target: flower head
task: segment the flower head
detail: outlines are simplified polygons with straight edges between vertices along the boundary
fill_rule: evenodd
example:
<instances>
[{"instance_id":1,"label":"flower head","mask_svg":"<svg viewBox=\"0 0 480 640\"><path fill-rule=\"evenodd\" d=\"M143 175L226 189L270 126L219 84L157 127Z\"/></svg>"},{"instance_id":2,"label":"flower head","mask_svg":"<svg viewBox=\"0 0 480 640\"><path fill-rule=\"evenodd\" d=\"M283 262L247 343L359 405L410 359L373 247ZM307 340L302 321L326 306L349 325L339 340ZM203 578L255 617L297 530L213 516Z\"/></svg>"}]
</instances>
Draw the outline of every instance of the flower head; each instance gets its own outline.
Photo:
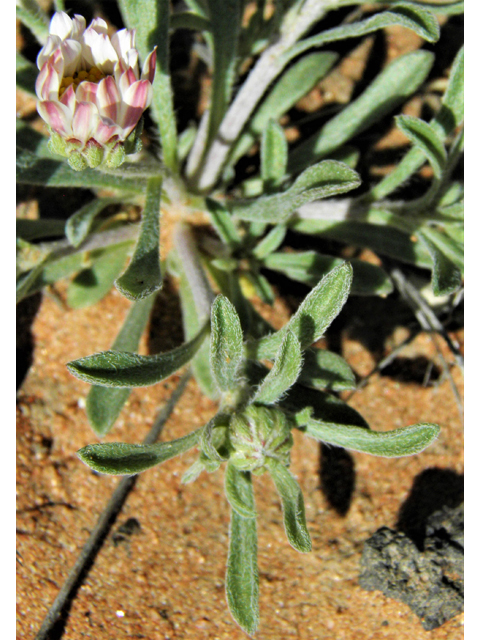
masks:
<instances>
[{"instance_id":1,"label":"flower head","mask_svg":"<svg viewBox=\"0 0 480 640\"><path fill-rule=\"evenodd\" d=\"M106 22L100 18L94 19L87 28L85 18L76 14L72 20L65 12L56 12L52 18L47 42L38 54L37 63L40 72L36 82L36 93L39 99L37 106L38 112L51 130L50 144L53 151L68 158L70 166L81 171L88 166L95 167L103 163L111 167L120 166L126 154L135 150L132 138L143 112L150 104L152 97L152 84L155 74L156 50L150 52L139 75L138 52L135 46L135 30L122 29L109 37Z\"/></svg>"}]
</instances>

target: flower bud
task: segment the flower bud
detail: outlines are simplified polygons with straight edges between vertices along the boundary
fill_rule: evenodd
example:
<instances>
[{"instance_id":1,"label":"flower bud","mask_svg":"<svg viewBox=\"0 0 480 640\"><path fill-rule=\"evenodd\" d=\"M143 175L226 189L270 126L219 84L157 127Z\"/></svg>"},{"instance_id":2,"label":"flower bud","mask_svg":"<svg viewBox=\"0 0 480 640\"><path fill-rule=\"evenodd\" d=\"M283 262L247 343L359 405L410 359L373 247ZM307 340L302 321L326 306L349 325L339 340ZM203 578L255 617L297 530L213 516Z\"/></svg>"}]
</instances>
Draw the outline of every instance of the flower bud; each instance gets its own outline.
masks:
<instances>
[{"instance_id":1,"label":"flower bud","mask_svg":"<svg viewBox=\"0 0 480 640\"><path fill-rule=\"evenodd\" d=\"M290 451L293 445L293 438L291 433L292 423L286 414L277 408L258 405L249 405L246 409L233 415L230 422L229 437L232 451L229 458L235 466L244 471L251 471L256 474L262 474L265 470L265 463L267 458L274 458L286 466L290 465Z\"/></svg>"},{"instance_id":2,"label":"flower bud","mask_svg":"<svg viewBox=\"0 0 480 640\"><path fill-rule=\"evenodd\" d=\"M100 18L94 19L87 29L85 19L77 14L71 19L65 12L56 12L52 18L47 42L37 57L37 64L40 71L36 84L38 113L47 124L51 135L49 147L52 152L67 158L71 167L76 170L82 170L88 167L94 168L105 164L111 168L120 166L127 154L136 152L140 149L141 116L152 100L152 83L155 75L156 51L149 53L140 74L138 63L139 54L135 46L135 30L122 29L110 36L106 22Z\"/></svg>"}]
</instances>

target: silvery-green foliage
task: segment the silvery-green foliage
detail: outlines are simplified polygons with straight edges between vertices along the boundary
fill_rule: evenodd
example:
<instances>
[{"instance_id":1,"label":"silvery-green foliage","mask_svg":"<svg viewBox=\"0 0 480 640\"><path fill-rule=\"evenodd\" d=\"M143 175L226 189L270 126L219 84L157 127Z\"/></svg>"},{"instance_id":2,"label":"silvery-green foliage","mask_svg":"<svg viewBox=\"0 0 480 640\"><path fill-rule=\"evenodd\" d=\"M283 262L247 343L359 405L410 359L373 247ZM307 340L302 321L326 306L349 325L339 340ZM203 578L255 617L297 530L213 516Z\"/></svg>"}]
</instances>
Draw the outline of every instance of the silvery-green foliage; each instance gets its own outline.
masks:
<instances>
[{"instance_id":1,"label":"silvery-green foliage","mask_svg":"<svg viewBox=\"0 0 480 640\"><path fill-rule=\"evenodd\" d=\"M332 393L355 388L355 375L340 355L314 346L341 311L349 295L388 295L394 287L387 271L388 259L430 270L435 295L454 293L463 283L463 186L454 175L463 151L463 47L457 52L439 108L428 121L402 113L403 104L423 91L434 64L440 30L435 14L454 15L463 12L463 2L448 0L437 6L424 1L376 1L334 24L341 11L332 11L328 30L321 23L330 10L364 4L356 0L295 0L268 4L261 0L246 21L241 0L187 0L188 9L173 13L168 0L145 0L139 12L136 0L118 0L125 27L136 29L137 47L143 62L148 52L157 47L156 69L150 113L153 123L147 133L152 143L117 169L73 171L43 135L21 120L17 121L17 180L20 184L57 189L89 189L94 199L77 208L68 220L19 220L17 227L17 301L68 277L67 305L76 308L96 303L114 286L133 304L111 349L69 362L70 373L93 385L87 400L87 414L97 436L108 434L133 388L155 384L189 364L203 393L220 403L217 414L202 428L170 442L145 445L118 443L87 445L78 454L81 460L100 473L133 475L195 448L198 456L182 480L191 483L202 473L225 469L225 493L232 511L225 592L232 616L249 635L259 624L256 512L252 474L270 473L282 506L286 536L293 548L303 553L312 549L300 486L289 469L293 428L316 440L375 455L398 456L418 454L438 436L438 426L423 423L381 432L371 431L362 416ZM432 46L405 54L381 68L371 82L329 117L322 109L312 117L322 125L297 143L289 143L282 118L341 61L332 43L358 39L393 25L409 29ZM180 28L197 32L197 48L211 76L211 101L199 121L177 131L175 95L170 72L170 36ZM141 355L135 352L166 273L178 283L185 343L156 355ZM367 183L362 166L365 135L371 135L380 120L387 118L407 137L409 147L393 171L374 184ZM312 289L286 324L276 332L251 304L254 295L272 305L277 294L268 277L273 270ZM48 17L34 0L20 0L16 14L42 46L48 35ZM315 237L373 250L379 259L375 266L357 257L347 262L310 244ZM18 89L34 96L36 67L20 53L16 59ZM168 256L160 255L160 210L180 220L173 233L173 247ZM427 163L434 174L421 197L409 198L405 185ZM190 211L201 211L212 226L207 232L188 223ZM308 237L309 250L291 250L291 234ZM242 163L257 156L254 172L242 177ZM129 208L141 209L140 224Z\"/></svg>"}]
</instances>

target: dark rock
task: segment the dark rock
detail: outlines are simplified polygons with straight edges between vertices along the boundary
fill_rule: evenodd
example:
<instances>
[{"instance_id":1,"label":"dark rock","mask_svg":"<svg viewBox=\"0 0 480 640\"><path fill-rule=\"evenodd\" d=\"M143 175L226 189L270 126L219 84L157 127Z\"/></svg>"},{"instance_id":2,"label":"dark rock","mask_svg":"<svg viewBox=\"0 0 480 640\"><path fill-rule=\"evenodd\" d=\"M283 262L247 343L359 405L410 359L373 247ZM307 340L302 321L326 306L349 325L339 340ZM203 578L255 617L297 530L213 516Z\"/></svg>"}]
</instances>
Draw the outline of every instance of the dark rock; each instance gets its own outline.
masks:
<instances>
[{"instance_id":1,"label":"dark rock","mask_svg":"<svg viewBox=\"0 0 480 640\"><path fill-rule=\"evenodd\" d=\"M365 544L361 561L362 570L359 579L360 586L367 590L380 590L388 597L406 603L421 620L423 627L428 630L436 628L462 611L464 587L463 574L463 505L454 509L446 507L429 517L426 524L426 535L423 546L424 551L420 551L414 542L403 533L382 526Z\"/></svg>"}]
</instances>

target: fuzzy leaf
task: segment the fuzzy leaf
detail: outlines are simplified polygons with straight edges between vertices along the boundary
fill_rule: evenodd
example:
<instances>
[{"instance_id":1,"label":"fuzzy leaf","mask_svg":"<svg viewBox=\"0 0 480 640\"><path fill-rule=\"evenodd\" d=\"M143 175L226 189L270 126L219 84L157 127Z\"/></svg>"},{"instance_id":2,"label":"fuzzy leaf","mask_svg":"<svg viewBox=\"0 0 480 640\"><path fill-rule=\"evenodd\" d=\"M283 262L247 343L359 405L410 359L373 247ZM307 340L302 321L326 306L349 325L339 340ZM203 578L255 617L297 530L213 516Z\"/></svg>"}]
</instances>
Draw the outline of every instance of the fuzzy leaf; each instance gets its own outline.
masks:
<instances>
[{"instance_id":1,"label":"fuzzy leaf","mask_svg":"<svg viewBox=\"0 0 480 640\"><path fill-rule=\"evenodd\" d=\"M239 378L243 361L244 350L243 343L243 334L239 317L235 309L226 296L220 295L213 302L211 313L211 328L210 357L213 376L220 391L226 392L235 390L238 386Z\"/></svg>"},{"instance_id":2,"label":"fuzzy leaf","mask_svg":"<svg viewBox=\"0 0 480 640\"><path fill-rule=\"evenodd\" d=\"M226 245L233 249L237 249L241 244L241 239L234 223L230 212L225 208L223 204L211 198L206 198L205 202L213 226L218 235Z\"/></svg>"},{"instance_id":3,"label":"fuzzy leaf","mask_svg":"<svg viewBox=\"0 0 480 640\"><path fill-rule=\"evenodd\" d=\"M315 286L321 278L333 268L343 263L342 259L320 254L314 251L291 253L272 253L264 258L263 264L266 268L281 272L291 279L304 283L310 286ZM352 295L386 295L392 292L393 286L386 272L379 267L358 259L350 260L353 270Z\"/></svg>"},{"instance_id":4,"label":"fuzzy leaf","mask_svg":"<svg viewBox=\"0 0 480 640\"><path fill-rule=\"evenodd\" d=\"M276 120L289 110L323 78L333 66L338 58L338 54L331 52L316 52L307 55L294 62L276 81L271 90L256 111L234 149L230 163L232 165L249 150L257 137L261 135L269 120Z\"/></svg>"},{"instance_id":5,"label":"fuzzy leaf","mask_svg":"<svg viewBox=\"0 0 480 640\"><path fill-rule=\"evenodd\" d=\"M160 464L193 448L199 440L200 429L174 441L146 445L142 444L111 443L87 445L77 452L78 457L88 466L98 472L113 475L133 475Z\"/></svg>"},{"instance_id":6,"label":"fuzzy leaf","mask_svg":"<svg viewBox=\"0 0 480 640\"><path fill-rule=\"evenodd\" d=\"M68 220L65 226L65 234L71 244L76 247L80 245L86 238L92 226L93 221L98 214L109 205L120 202L118 198L103 198L101 199L96 199L88 203L75 212Z\"/></svg>"},{"instance_id":7,"label":"fuzzy leaf","mask_svg":"<svg viewBox=\"0 0 480 640\"><path fill-rule=\"evenodd\" d=\"M130 388L110 388L93 385L86 399L86 412L90 423L95 433L101 437L107 434L116 420L130 394ZM149 318L155 299L155 295L151 297L135 302L130 309L125 321L112 346L112 350L123 351L135 351L138 347L139 342Z\"/></svg>"},{"instance_id":8,"label":"fuzzy leaf","mask_svg":"<svg viewBox=\"0 0 480 640\"><path fill-rule=\"evenodd\" d=\"M249 201L233 203L231 207L232 212L238 219L257 221L272 222L277 224L285 221L300 206L314 200L320 199L347 192L359 186L360 182L358 174L343 163L329 160L325 160L307 169L298 177L290 188L283 192L268 196L253 199Z\"/></svg>"},{"instance_id":9,"label":"fuzzy leaf","mask_svg":"<svg viewBox=\"0 0 480 640\"><path fill-rule=\"evenodd\" d=\"M316 440L353 450L385 457L398 457L416 454L428 447L439 435L440 429L437 424L421 423L385 432L379 432L358 426L330 423L309 419L305 425L304 433Z\"/></svg>"},{"instance_id":10,"label":"fuzzy leaf","mask_svg":"<svg viewBox=\"0 0 480 640\"><path fill-rule=\"evenodd\" d=\"M433 263L432 284L433 293L437 296L443 296L458 290L462 283L462 274L456 265L432 242L422 233L418 232L418 237L425 245L431 254Z\"/></svg>"},{"instance_id":11,"label":"fuzzy leaf","mask_svg":"<svg viewBox=\"0 0 480 640\"><path fill-rule=\"evenodd\" d=\"M326 156L369 127L376 124L399 105L404 103L408 96L412 95L425 80L433 64L434 58L432 53L425 51L416 51L395 59L381 72L361 95L347 106L336 116L330 119L318 132L298 145L289 156L288 168L290 172L296 172Z\"/></svg>"},{"instance_id":12,"label":"fuzzy leaf","mask_svg":"<svg viewBox=\"0 0 480 640\"><path fill-rule=\"evenodd\" d=\"M427 123L418 118L402 115L395 118L398 127L408 138L413 144L421 149L429 161L437 178L440 178L446 162L447 157L445 147L433 128Z\"/></svg>"},{"instance_id":13,"label":"fuzzy leaf","mask_svg":"<svg viewBox=\"0 0 480 640\"><path fill-rule=\"evenodd\" d=\"M248 356L259 359L268 358L274 358L286 333L289 331L293 333L299 341L303 350L319 339L340 311L346 301L350 291L352 280L352 269L350 263L344 263L340 266L335 268L322 279L314 289L310 292L287 324L280 331L256 341L247 344Z\"/></svg>"},{"instance_id":14,"label":"fuzzy leaf","mask_svg":"<svg viewBox=\"0 0 480 640\"><path fill-rule=\"evenodd\" d=\"M260 152L261 160L261 176L267 191L280 184L286 172L288 149L288 144L283 130L281 126L270 119L263 133Z\"/></svg>"},{"instance_id":15,"label":"fuzzy leaf","mask_svg":"<svg viewBox=\"0 0 480 640\"><path fill-rule=\"evenodd\" d=\"M280 246L284 239L287 231L286 227L282 225L275 225L271 230L258 244L252 251L253 255L259 260L263 259L274 251Z\"/></svg>"},{"instance_id":16,"label":"fuzzy leaf","mask_svg":"<svg viewBox=\"0 0 480 640\"><path fill-rule=\"evenodd\" d=\"M251 485L251 474L238 470L230 461L227 465L225 473L225 493L228 501L232 509L239 515L244 518L256 518L256 511L252 505L250 500L245 501L245 496L248 496L248 486L243 487L240 485Z\"/></svg>"},{"instance_id":17,"label":"fuzzy leaf","mask_svg":"<svg viewBox=\"0 0 480 640\"><path fill-rule=\"evenodd\" d=\"M148 180L145 205L142 217L140 232L132 259L126 270L115 283L118 290L130 300L138 300L149 296L162 287L159 250L160 238L160 202L162 187L162 177L153 177Z\"/></svg>"},{"instance_id":18,"label":"fuzzy leaf","mask_svg":"<svg viewBox=\"0 0 480 640\"><path fill-rule=\"evenodd\" d=\"M425 268L431 268L431 258L426 249L419 243L412 240L411 235L392 227L355 221L331 222L324 220L306 220L293 220L289 225L293 230L310 235L318 234L330 239L364 248L369 248L380 255L384 255Z\"/></svg>"},{"instance_id":19,"label":"fuzzy leaf","mask_svg":"<svg viewBox=\"0 0 480 640\"><path fill-rule=\"evenodd\" d=\"M38 71L37 67L25 58L18 52L16 52L16 86L18 88L34 97L36 97L35 87L36 79L38 75Z\"/></svg>"},{"instance_id":20,"label":"fuzzy leaf","mask_svg":"<svg viewBox=\"0 0 480 640\"><path fill-rule=\"evenodd\" d=\"M300 487L294 477L283 464L272 458L267 458L267 468L275 484L277 490L281 498L283 511L285 530L289 541L292 547L298 551L303 553L310 552L312 548L311 539L307 528L303 496Z\"/></svg>"},{"instance_id":21,"label":"fuzzy leaf","mask_svg":"<svg viewBox=\"0 0 480 640\"><path fill-rule=\"evenodd\" d=\"M143 356L133 353L113 351L105 351L70 362L66 366L74 376L86 382L108 387L137 387L153 385L168 377L190 361L201 345L208 331L208 322L194 339L170 351L152 356Z\"/></svg>"},{"instance_id":22,"label":"fuzzy leaf","mask_svg":"<svg viewBox=\"0 0 480 640\"><path fill-rule=\"evenodd\" d=\"M335 353L324 349L308 349L304 355L304 362L299 379L299 382L316 389L325 389L333 391L339 391L353 389L356 387L355 375L348 364L342 357Z\"/></svg>"},{"instance_id":23,"label":"fuzzy leaf","mask_svg":"<svg viewBox=\"0 0 480 640\"><path fill-rule=\"evenodd\" d=\"M230 537L226 576L226 590L228 606L233 617L243 630L250 635L255 634L259 621L259 579L257 561L257 541L256 518L244 518L233 509L231 514ZM240 499L250 511L255 511L255 505L250 473L244 476L247 481L237 484Z\"/></svg>"},{"instance_id":24,"label":"fuzzy leaf","mask_svg":"<svg viewBox=\"0 0 480 640\"><path fill-rule=\"evenodd\" d=\"M353 37L357 38L362 36L390 26L399 25L412 30L429 42L436 42L441 34L437 20L431 12L413 4L405 2L398 2L391 10L380 12L362 21L344 25L331 29L301 41L289 49L284 56L285 62L310 49L319 47L328 43Z\"/></svg>"},{"instance_id":25,"label":"fuzzy leaf","mask_svg":"<svg viewBox=\"0 0 480 640\"><path fill-rule=\"evenodd\" d=\"M252 402L255 402L268 405L273 404L284 395L287 390L295 383L300 374L302 367L302 354L299 341L293 333L287 332L276 355L274 365L265 378L253 397Z\"/></svg>"},{"instance_id":26,"label":"fuzzy leaf","mask_svg":"<svg viewBox=\"0 0 480 640\"><path fill-rule=\"evenodd\" d=\"M95 304L108 294L112 288L115 280L125 265L126 260L131 250L130 245L123 244L110 247L103 252L99 257L95 259L90 267L79 272L72 281L69 286L67 293L67 304L74 309L83 308Z\"/></svg>"}]
</instances>

